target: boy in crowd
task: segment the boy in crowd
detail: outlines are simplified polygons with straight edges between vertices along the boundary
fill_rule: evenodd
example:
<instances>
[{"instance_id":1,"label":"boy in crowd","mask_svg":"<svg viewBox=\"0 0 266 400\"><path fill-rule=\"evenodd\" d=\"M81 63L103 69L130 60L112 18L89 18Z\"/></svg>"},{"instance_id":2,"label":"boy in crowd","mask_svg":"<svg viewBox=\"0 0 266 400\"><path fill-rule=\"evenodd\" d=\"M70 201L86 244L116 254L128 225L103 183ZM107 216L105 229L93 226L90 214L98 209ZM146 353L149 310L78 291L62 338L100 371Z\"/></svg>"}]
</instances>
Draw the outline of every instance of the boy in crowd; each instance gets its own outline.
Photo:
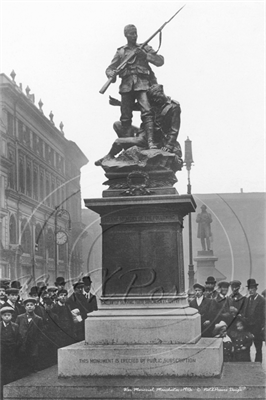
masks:
<instances>
[{"instance_id":1,"label":"boy in crowd","mask_svg":"<svg viewBox=\"0 0 266 400\"><path fill-rule=\"evenodd\" d=\"M15 288L9 288L7 289L6 290L6 295L7 299L5 305L3 306L8 306L13 308L14 311L12 315L12 322L15 322L18 315L25 313L25 309L23 305L19 303L18 304L19 293L19 289Z\"/></svg>"},{"instance_id":2,"label":"boy in crowd","mask_svg":"<svg viewBox=\"0 0 266 400\"><path fill-rule=\"evenodd\" d=\"M60 289L57 294L57 302L53 308L53 313L57 315L58 320L57 343L58 347L64 347L74 343L76 338L74 328L74 323L73 318L70 307L67 303L66 305L68 292L66 289Z\"/></svg>"},{"instance_id":3,"label":"boy in crowd","mask_svg":"<svg viewBox=\"0 0 266 400\"><path fill-rule=\"evenodd\" d=\"M250 356L250 348L252 344L254 337L246 328L246 326L243 320L239 318L236 321L236 327L235 329L231 331L230 336L231 337L234 349L234 361L241 362L249 362L251 361Z\"/></svg>"},{"instance_id":4,"label":"boy in crowd","mask_svg":"<svg viewBox=\"0 0 266 400\"><path fill-rule=\"evenodd\" d=\"M232 361L233 353L233 348L232 341L228 335L227 334L227 325L224 321L220 321L217 325L216 323L213 333L214 337L223 339L223 358L224 362L228 362Z\"/></svg>"},{"instance_id":5,"label":"boy in crowd","mask_svg":"<svg viewBox=\"0 0 266 400\"><path fill-rule=\"evenodd\" d=\"M21 343L21 338L18 325L12 322L12 315L14 314L14 310L11 306L6 306L1 308L0 313L1 311L0 335L1 339L1 352L0 350L1 358L1 385L4 385L12 381L17 379L16 368L17 370L17 354L18 348Z\"/></svg>"},{"instance_id":6,"label":"boy in crowd","mask_svg":"<svg viewBox=\"0 0 266 400\"><path fill-rule=\"evenodd\" d=\"M212 325L214 318L214 313L215 309L214 304L214 300L207 298L205 298L203 294L205 290L204 286L198 283L197 283L193 285L193 287L195 291L195 299L193 299L190 303L190 307L192 307L198 310L201 316L201 331L202 337L212 337L213 326Z\"/></svg>"},{"instance_id":7,"label":"boy in crowd","mask_svg":"<svg viewBox=\"0 0 266 400\"><path fill-rule=\"evenodd\" d=\"M18 316L16 322L19 327L19 332L22 338L22 345L20 349L20 357L21 367L22 371L27 372L36 372L38 369L38 362L39 350L41 335L43 328L43 322L42 318L35 314L36 299L29 297L23 301L26 312Z\"/></svg>"},{"instance_id":8,"label":"boy in crowd","mask_svg":"<svg viewBox=\"0 0 266 400\"><path fill-rule=\"evenodd\" d=\"M36 303L35 304L35 308L34 313L39 316L39 317L44 318L44 315L45 311L43 306L40 301L40 297L41 291L40 287L36 286L32 286L34 287L31 287L29 294L30 297L35 299Z\"/></svg>"}]
</instances>

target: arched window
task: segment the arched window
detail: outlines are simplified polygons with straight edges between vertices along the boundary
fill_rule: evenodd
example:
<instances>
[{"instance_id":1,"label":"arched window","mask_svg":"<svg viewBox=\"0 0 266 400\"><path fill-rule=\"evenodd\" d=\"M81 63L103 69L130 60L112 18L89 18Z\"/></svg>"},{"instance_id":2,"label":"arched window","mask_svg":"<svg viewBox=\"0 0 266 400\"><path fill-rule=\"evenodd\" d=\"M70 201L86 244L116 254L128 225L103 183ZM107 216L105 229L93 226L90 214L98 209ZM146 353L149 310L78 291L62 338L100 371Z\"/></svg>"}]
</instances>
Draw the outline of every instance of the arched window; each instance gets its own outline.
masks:
<instances>
[{"instance_id":1,"label":"arched window","mask_svg":"<svg viewBox=\"0 0 266 400\"><path fill-rule=\"evenodd\" d=\"M22 222L21 227L21 245L23 249L23 252L26 253L31 254L31 232L29 224L28 224L26 219L25 218Z\"/></svg>"},{"instance_id":2,"label":"arched window","mask_svg":"<svg viewBox=\"0 0 266 400\"><path fill-rule=\"evenodd\" d=\"M44 237L43 230L40 224L37 224L35 230L35 244L37 245L35 249L35 253L40 256L44 257L44 249L45 251L44 244Z\"/></svg>"},{"instance_id":3,"label":"arched window","mask_svg":"<svg viewBox=\"0 0 266 400\"><path fill-rule=\"evenodd\" d=\"M14 215L12 215L10 216L9 225L9 238L10 244L15 244L17 243L16 226L16 221Z\"/></svg>"},{"instance_id":4,"label":"arched window","mask_svg":"<svg viewBox=\"0 0 266 400\"><path fill-rule=\"evenodd\" d=\"M46 241L48 253L48 257L50 258L54 258L54 252L55 248L54 235L53 231L50 227L47 232Z\"/></svg>"}]
</instances>

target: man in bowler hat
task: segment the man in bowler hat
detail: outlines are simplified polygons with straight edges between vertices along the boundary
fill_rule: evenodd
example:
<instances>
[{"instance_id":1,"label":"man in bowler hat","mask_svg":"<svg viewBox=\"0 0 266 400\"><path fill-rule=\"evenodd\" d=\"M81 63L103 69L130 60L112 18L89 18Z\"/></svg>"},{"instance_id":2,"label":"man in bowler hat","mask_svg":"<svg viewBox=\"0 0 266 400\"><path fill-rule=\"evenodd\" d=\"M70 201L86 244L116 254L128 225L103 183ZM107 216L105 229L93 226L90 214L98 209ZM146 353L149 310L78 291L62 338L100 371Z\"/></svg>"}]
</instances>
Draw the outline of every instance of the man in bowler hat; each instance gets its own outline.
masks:
<instances>
[{"instance_id":1,"label":"man in bowler hat","mask_svg":"<svg viewBox=\"0 0 266 400\"><path fill-rule=\"evenodd\" d=\"M216 313L215 322L218 323L223 320L227 325L230 321L230 313L228 300L227 295L229 289L230 283L225 281L220 281L218 284L218 293L216 299L215 297L216 307Z\"/></svg>"},{"instance_id":2,"label":"man in bowler hat","mask_svg":"<svg viewBox=\"0 0 266 400\"><path fill-rule=\"evenodd\" d=\"M253 340L256 350L255 362L262 362L262 344L265 333L264 331L265 327L265 299L261 295L257 293L258 284L255 279L251 278L247 280L247 286L249 294L246 300L244 319L247 326L247 330L253 334L254 338Z\"/></svg>"},{"instance_id":3,"label":"man in bowler hat","mask_svg":"<svg viewBox=\"0 0 266 400\"><path fill-rule=\"evenodd\" d=\"M83 276L82 280L84 284L83 293L86 299L86 303L87 305L86 307L87 313L90 313L97 310L98 309L97 304L96 296L91 292L91 286L92 282L90 277L89 275L84 277Z\"/></svg>"},{"instance_id":4,"label":"man in bowler hat","mask_svg":"<svg viewBox=\"0 0 266 400\"><path fill-rule=\"evenodd\" d=\"M209 276L206 281L205 284L205 288L204 297L211 298L211 299L215 299L216 298L218 294L217 290L214 289L216 284L216 281L214 277L213 276Z\"/></svg>"}]
</instances>

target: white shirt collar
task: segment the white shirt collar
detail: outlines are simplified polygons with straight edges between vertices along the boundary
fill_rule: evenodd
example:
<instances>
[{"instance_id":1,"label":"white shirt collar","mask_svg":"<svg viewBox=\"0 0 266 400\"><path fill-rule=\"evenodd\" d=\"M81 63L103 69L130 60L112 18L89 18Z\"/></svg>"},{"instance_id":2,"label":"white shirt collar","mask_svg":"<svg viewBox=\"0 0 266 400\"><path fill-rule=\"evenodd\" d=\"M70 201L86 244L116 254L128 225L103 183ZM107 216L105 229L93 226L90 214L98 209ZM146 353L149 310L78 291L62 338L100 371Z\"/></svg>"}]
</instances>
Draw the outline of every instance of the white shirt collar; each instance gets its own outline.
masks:
<instances>
[{"instance_id":1,"label":"white shirt collar","mask_svg":"<svg viewBox=\"0 0 266 400\"><path fill-rule=\"evenodd\" d=\"M14 304L9 300L11 299L8 299L7 302L12 308L15 308Z\"/></svg>"},{"instance_id":2,"label":"white shirt collar","mask_svg":"<svg viewBox=\"0 0 266 400\"><path fill-rule=\"evenodd\" d=\"M196 297L196 301L199 307L200 304L201 306L201 304L203 300L203 296L199 297L201 298Z\"/></svg>"}]
</instances>

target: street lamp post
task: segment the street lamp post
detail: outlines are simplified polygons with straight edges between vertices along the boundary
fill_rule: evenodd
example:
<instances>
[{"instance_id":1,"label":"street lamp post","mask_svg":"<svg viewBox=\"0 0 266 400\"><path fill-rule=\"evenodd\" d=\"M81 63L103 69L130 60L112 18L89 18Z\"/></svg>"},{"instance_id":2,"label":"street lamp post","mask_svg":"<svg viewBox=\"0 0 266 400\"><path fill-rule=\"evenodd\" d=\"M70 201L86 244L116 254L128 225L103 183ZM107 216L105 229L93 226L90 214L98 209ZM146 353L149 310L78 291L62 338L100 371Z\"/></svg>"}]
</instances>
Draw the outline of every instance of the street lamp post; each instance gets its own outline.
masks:
<instances>
[{"instance_id":1,"label":"street lamp post","mask_svg":"<svg viewBox=\"0 0 266 400\"><path fill-rule=\"evenodd\" d=\"M194 274L195 274L194 270L193 259L192 238L192 226L191 213L188 214L189 234L189 263L188 267L189 267L188 273L189 277L189 288L193 287L194 281ZM193 161L192 150L192 141L187 136L187 140L185 142L185 156L184 163L188 172L188 176L187 193L191 195L191 189L190 172Z\"/></svg>"},{"instance_id":2,"label":"street lamp post","mask_svg":"<svg viewBox=\"0 0 266 400\"><path fill-rule=\"evenodd\" d=\"M57 218L63 216L63 215L67 215L68 219L68 229L70 232L71 228L71 220L69 212L66 210L58 206L56 207L55 208L55 215L54 213L55 219L54 242L55 248L54 260L55 266L55 278L57 277L58 271L58 245L60 245L64 244L68 241L68 237L65 231L61 229L59 231L58 228Z\"/></svg>"}]
</instances>

